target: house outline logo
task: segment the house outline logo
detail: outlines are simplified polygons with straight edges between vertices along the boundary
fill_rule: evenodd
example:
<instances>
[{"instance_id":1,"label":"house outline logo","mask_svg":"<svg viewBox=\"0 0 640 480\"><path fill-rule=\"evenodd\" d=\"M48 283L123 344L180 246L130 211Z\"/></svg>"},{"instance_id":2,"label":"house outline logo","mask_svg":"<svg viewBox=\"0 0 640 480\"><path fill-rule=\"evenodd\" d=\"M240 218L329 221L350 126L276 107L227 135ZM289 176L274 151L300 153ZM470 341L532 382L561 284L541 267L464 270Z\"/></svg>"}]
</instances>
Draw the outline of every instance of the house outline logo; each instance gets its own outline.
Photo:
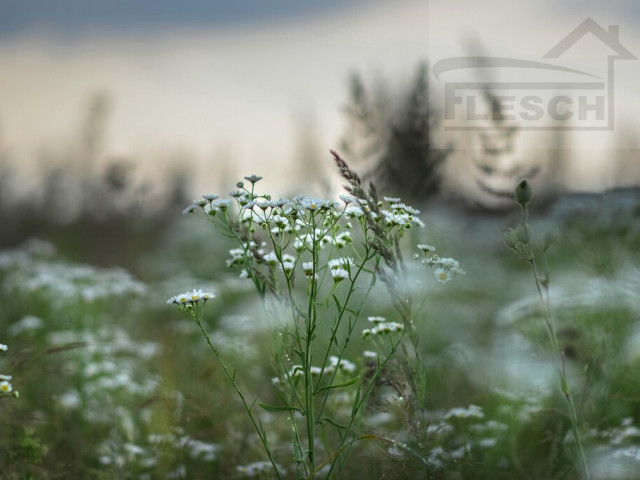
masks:
<instances>
[{"instance_id":1,"label":"house outline logo","mask_svg":"<svg viewBox=\"0 0 640 480\"><path fill-rule=\"evenodd\" d=\"M615 62L619 60L637 60L636 56L619 42L619 25L610 25L605 29L591 18L587 18L549 50L542 58L549 61L537 61L513 58L478 56L445 58L435 63L431 69L437 81L443 74L456 70L489 69L533 69L539 73L544 71L581 77L581 81L513 81L509 82L467 81L444 81L444 130L503 130L511 128L503 115L496 117L489 113L479 114L475 111L477 93L484 97L491 96L495 91L526 92L540 91L553 92L546 106L554 123L545 125L534 125L535 121L540 119L540 106L535 104L541 98L534 95L526 95L522 98L520 107L531 108L531 112L521 112L521 119L531 121L517 128L524 130L577 130L610 131L614 129L615 112L614 97ZM567 52L590 33L615 54L606 56L606 73L601 76L552 62L566 56ZM574 113L567 110L576 103L580 120L585 120L589 114L603 117L603 121L596 125L571 121ZM463 103L466 109L468 125L461 124L455 108ZM588 104L587 93L594 94L603 93L594 100L596 104ZM579 102L568 96L569 92L582 92L586 94L578 97ZM458 96L461 91L476 91L475 95ZM476 120L484 121L493 120L490 124L472 124ZM498 96L494 98L514 100L514 96ZM496 104L492 100L491 105L495 110Z\"/></svg>"}]
</instances>

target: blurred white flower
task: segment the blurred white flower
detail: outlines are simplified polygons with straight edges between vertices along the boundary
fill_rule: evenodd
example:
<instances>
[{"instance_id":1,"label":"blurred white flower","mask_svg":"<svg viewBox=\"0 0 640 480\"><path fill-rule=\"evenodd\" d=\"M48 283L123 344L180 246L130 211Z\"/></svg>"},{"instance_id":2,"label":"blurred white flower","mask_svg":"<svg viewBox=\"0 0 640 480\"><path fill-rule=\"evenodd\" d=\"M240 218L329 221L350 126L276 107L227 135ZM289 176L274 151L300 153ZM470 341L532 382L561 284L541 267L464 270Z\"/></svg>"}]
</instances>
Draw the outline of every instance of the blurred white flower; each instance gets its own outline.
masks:
<instances>
[{"instance_id":1,"label":"blurred white flower","mask_svg":"<svg viewBox=\"0 0 640 480\"><path fill-rule=\"evenodd\" d=\"M450 270L440 267L434 270L434 276L437 282L442 284L446 284L448 282L452 279L452 275L450 271Z\"/></svg>"},{"instance_id":2,"label":"blurred white flower","mask_svg":"<svg viewBox=\"0 0 640 480\"><path fill-rule=\"evenodd\" d=\"M348 271L342 268L334 268L330 270L332 271L331 272L332 277L336 283L343 280L349 278L349 274Z\"/></svg>"}]
</instances>

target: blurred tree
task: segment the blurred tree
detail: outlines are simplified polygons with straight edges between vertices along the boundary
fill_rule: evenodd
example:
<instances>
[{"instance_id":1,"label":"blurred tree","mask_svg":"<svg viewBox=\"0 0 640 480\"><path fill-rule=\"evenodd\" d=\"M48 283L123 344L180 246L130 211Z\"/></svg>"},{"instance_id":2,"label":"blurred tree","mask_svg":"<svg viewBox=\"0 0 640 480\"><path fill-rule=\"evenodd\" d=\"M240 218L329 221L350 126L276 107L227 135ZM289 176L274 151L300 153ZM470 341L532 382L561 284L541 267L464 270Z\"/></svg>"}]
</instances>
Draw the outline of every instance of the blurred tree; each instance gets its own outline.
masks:
<instances>
[{"instance_id":1,"label":"blurred tree","mask_svg":"<svg viewBox=\"0 0 640 480\"><path fill-rule=\"evenodd\" d=\"M400 94L399 102L389 102L384 88L372 95L365 87L360 77L356 74L352 75L349 102L345 110L349 123L346 133L341 142L341 147L346 156L356 161L368 164L368 172L364 177L370 177L385 191L409 200L418 200L425 199L437 193L440 186L440 166L446 159L450 151L450 147L437 147L432 134L440 121L433 113L429 98L429 88L427 76L427 64L421 64L414 79L406 93ZM392 108L391 103L399 105L397 109Z\"/></svg>"},{"instance_id":2,"label":"blurred tree","mask_svg":"<svg viewBox=\"0 0 640 480\"><path fill-rule=\"evenodd\" d=\"M90 96L81 126L79 131L80 135L78 149L78 158L85 173L92 173L92 169L103 153L104 149L106 130L110 115L112 102L110 96L104 92L96 92Z\"/></svg>"}]
</instances>

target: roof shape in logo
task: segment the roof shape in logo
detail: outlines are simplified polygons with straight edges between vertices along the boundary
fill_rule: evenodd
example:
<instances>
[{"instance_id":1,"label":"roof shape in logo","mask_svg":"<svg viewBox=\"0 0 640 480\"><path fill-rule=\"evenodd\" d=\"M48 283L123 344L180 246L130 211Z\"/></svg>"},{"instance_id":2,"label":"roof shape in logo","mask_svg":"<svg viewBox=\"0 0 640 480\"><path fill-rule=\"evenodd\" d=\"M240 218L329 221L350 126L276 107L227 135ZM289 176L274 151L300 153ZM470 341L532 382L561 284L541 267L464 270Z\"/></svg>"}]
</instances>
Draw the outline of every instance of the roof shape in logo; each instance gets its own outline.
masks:
<instances>
[{"instance_id":1,"label":"roof shape in logo","mask_svg":"<svg viewBox=\"0 0 640 480\"><path fill-rule=\"evenodd\" d=\"M543 58L558 58L589 33L595 36L604 44L616 53L609 58L620 59L636 59L636 57L625 47L619 42L619 25L609 25L606 30L591 18L587 18L571 32L543 56Z\"/></svg>"},{"instance_id":2,"label":"roof shape in logo","mask_svg":"<svg viewBox=\"0 0 640 480\"><path fill-rule=\"evenodd\" d=\"M511 58L497 57L486 57L454 57L441 60L435 63L432 69L437 80L441 74L453 70L479 68L524 68L544 70L551 70L577 74L597 78L597 76L577 70L548 63Z\"/></svg>"}]
</instances>

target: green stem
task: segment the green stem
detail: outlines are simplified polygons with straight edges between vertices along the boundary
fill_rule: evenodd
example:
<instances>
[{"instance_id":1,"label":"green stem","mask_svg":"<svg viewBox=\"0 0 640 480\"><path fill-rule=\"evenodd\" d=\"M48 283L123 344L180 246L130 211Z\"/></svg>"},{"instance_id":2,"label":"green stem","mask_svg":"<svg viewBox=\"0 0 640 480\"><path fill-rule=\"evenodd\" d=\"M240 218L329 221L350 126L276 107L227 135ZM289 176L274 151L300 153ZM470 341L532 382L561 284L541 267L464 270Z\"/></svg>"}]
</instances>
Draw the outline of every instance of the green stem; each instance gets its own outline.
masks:
<instances>
[{"instance_id":1,"label":"green stem","mask_svg":"<svg viewBox=\"0 0 640 480\"><path fill-rule=\"evenodd\" d=\"M316 270L318 263L318 249L314 239L312 251L312 260L313 264L312 279L308 301L307 324L305 343L305 356L303 364L304 371L305 391L305 400L306 404L305 411L307 427L308 451L309 469L310 473L308 479L311 480L315 477L315 422L314 399L314 387L311 372L311 346L315 332L316 324L316 298L317 294L315 278ZM315 233L315 216L312 211L311 218L311 231Z\"/></svg>"},{"instance_id":2,"label":"green stem","mask_svg":"<svg viewBox=\"0 0 640 480\"><path fill-rule=\"evenodd\" d=\"M362 407L365 406L372 391L381 373L384 369L386 365L394 355L398 347L401 343L405 334L404 330L398 340L392 347L389 353L383 361L379 363L376 371L370 380L368 386L360 396L354 400L354 404L350 418L348 423L341 438L341 444L336 453L341 453L344 449L349 449L357 439L347 440L352 429L356 427L356 423L360 420ZM336 465L339 455L335 455L331 460L331 466L327 476L329 478Z\"/></svg>"},{"instance_id":3,"label":"green stem","mask_svg":"<svg viewBox=\"0 0 640 480\"><path fill-rule=\"evenodd\" d=\"M563 354L558 341L555 325L550 309L549 294L547 286L543 285L540 279L532 249L527 242L527 246L530 253L529 260L544 316L544 319L552 349L554 364L560 380L560 386L567 402L572 430L577 444L581 465L585 480L590 480L590 476L589 469L578 426L578 417L573 398L570 391L565 369L561 357ZM527 215L527 210L523 208L523 225L526 225Z\"/></svg>"},{"instance_id":4,"label":"green stem","mask_svg":"<svg viewBox=\"0 0 640 480\"><path fill-rule=\"evenodd\" d=\"M248 404L244 395L239 388L235 380L235 374L232 374L223 360L220 355L203 326L199 317L196 313L191 313L205 337L207 342L217 359L241 400L246 411L258 435L272 465L279 480L284 480L279 470L271 452L266 434L262 428L258 424L253 414L251 406Z\"/></svg>"}]
</instances>

